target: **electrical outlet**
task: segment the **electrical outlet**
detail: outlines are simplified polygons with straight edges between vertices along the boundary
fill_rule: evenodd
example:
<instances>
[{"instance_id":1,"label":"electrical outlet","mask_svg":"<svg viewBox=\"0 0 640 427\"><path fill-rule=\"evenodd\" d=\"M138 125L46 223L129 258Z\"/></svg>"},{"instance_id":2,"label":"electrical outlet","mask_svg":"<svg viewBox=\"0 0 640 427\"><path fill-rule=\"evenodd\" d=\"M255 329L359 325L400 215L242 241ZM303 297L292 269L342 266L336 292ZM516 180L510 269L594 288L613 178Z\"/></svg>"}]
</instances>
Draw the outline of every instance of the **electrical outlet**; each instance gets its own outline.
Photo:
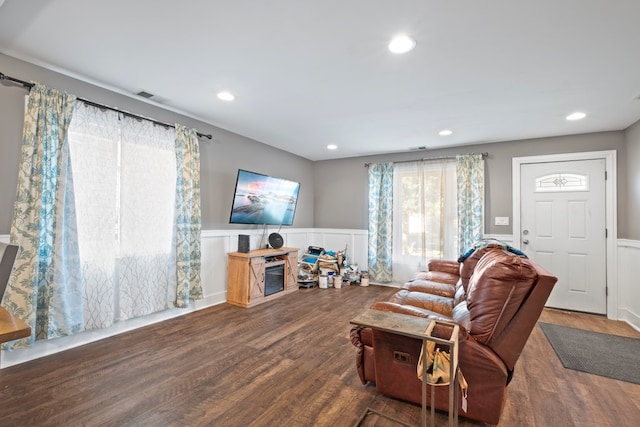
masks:
<instances>
[{"instance_id":1,"label":"electrical outlet","mask_svg":"<svg viewBox=\"0 0 640 427\"><path fill-rule=\"evenodd\" d=\"M508 226L509 224L509 217L495 217L495 225L498 226Z\"/></svg>"}]
</instances>

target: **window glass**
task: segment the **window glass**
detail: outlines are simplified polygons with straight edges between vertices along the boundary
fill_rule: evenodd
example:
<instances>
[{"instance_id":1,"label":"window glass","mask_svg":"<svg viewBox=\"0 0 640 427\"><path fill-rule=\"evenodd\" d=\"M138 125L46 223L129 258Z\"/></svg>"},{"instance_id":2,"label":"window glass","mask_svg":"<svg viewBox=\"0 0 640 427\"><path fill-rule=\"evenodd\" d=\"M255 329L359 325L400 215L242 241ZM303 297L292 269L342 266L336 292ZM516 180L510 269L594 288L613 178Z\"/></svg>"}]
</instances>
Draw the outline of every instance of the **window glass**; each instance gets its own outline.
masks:
<instances>
[{"instance_id":1,"label":"window glass","mask_svg":"<svg viewBox=\"0 0 640 427\"><path fill-rule=\"evenodd\" d=\"M399 163L394 168L394 246L393 260L394 281L401 283L409 279L414 272L424 267L427 260L437 258L456 259L458 253L457 240L456 175L455 161L450 160Z\"/></svg>"},{"instance_id":2,"label":"window glass","mask_svg":"<svg viewBox=\"0 0 640 427\"><path fill-rule=\"evenodd\" d=\"M568 173L555 173L536 178L535 184L535 192L562 192L585 191L589 191L589 183L588 176L584 175Z\"/></svg>"}]
</instances>

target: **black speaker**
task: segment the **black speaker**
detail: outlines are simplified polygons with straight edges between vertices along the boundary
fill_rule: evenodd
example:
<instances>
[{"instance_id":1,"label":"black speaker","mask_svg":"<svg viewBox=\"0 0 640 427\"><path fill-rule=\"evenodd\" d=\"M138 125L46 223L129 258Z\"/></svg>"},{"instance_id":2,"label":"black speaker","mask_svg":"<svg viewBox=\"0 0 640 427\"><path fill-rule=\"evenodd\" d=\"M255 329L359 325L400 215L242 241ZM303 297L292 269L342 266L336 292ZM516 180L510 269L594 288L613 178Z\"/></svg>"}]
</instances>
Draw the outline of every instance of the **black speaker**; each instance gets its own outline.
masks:
<instances>
[{"instance_id":1,"label":"black speaker","mask_svg":"<svg viewBox=\"0 0 640 427\"><path fill-rule=\"evenodd\" d=\"M250 250L250 236L248 235L238 235L238 252L244 253L248 253Z\"/></svg>"},{"instance_id":2,"label":"black speaker","mask_svg":"<svg viewBox=\"0 0 640 427\"><path fill-rule=\"evenodd\" d=\"M281 235L277 233L271 233L268 238L269 243L272 248L278 249L282 247L284 243L283 239Z\"/></svg>"}]
</instances>

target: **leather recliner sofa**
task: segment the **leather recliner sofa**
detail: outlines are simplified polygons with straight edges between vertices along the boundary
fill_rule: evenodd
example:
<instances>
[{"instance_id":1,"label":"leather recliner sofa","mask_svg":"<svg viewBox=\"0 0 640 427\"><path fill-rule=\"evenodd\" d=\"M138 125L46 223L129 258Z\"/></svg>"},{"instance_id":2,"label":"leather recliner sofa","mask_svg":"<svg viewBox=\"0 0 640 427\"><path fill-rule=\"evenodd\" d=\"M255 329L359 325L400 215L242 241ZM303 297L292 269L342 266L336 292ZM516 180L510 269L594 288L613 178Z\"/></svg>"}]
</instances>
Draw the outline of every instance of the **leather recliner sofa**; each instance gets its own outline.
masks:
<instances>
[{"instance_id":1,"label":"leather recliner sofa","mask_svg":"<svg viewBox=\"0 0 640 427\"><path fill-rule=\"evenodd\" d=\"M468 383L467 411L463 412L459 402L459 414L464 417L491 424L498 424L506 397L506 388L512 377L515 365L543 309L557 278L533 261L505 250L503 245L491 244L476 250L461 263L443 260L434 260L428 263L428 271L418 273L387 301L375 302L370 308L453 322L460 325L459 342L459 365ZM378 391L386 395L420 404L422 400L421 382L415 374L421 348L421 340L356 326L351 329L351 342L357 347L356 358L357 371L363 384L374 382ZM448 411L448 386L435 387L435 409ZM434 335L448 338L444 331L436 331ZM427 402L431 401L431 387L427 387ZM409 358L396 356L410 354Z\"/></svg>"}]
</instances>

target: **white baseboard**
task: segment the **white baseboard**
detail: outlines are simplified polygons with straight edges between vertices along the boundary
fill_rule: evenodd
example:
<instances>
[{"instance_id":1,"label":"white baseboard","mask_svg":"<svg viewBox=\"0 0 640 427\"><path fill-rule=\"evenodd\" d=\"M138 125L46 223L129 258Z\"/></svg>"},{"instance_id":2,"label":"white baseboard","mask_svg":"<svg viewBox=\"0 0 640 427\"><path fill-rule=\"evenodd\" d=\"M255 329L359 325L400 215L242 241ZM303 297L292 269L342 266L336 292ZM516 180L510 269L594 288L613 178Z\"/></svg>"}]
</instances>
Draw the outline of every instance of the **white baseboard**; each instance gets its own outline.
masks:
<instances>
[{"instance_id":1,"label":"white baseboard","mask_svg":"<svg viewBox=\"0 0 640 427\"><path fill-rule=\"evenodd\" d=\"M389 287L394 288L399 288L403 285L401 283L393 282L384 283L374 282L370 281L370 285L373 286Z\"/></svg>"},{"instance_id":2,"label":"white baseboard","mask_svg":"<svg viewBox=\"0 0 640 427\"><path fill-rule=\"evenodd\" d=\"M618 319L623 321L629 324L633 328L640 333L640 315L637 314L627 309L618 309Z\"/></svg>"}]
</instances>

